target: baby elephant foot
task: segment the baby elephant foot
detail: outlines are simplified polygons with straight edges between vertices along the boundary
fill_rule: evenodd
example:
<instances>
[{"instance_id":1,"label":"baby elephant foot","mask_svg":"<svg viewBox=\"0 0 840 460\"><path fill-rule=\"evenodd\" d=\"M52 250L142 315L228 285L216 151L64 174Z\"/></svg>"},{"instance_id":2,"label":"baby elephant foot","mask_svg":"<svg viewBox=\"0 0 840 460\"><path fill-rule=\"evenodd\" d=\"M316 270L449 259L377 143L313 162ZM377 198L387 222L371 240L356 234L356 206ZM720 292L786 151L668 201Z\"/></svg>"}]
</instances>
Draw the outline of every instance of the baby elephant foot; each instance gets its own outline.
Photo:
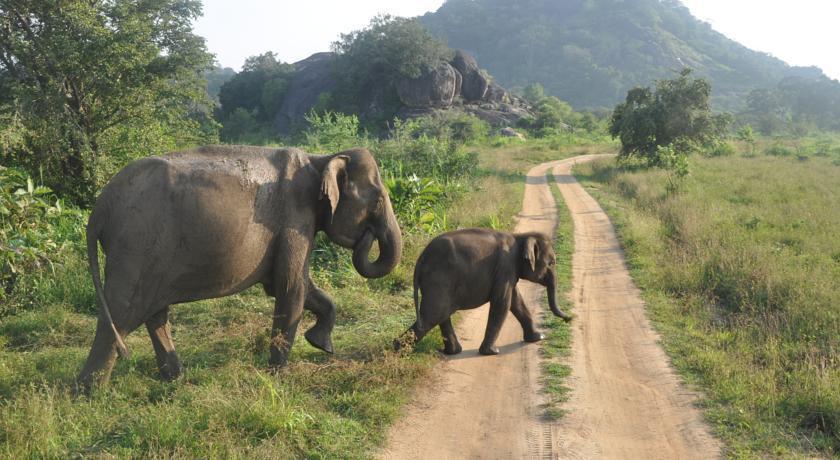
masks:
<instances>
[{"instance_id":1,"label":"baby elephant foot","mask_svg":"<svg viewBox=\"0 0 840 460\"><path fill-rule=\"evenodd\" d=\"M479 353L483 355L498 355L500 351L497 347L482 345L479 349Z\"/></svg>"},{"instance_id":2,"label":"baby elephant foot","mask_svg":"<svg viewBox=\"0 0 840 460\"><path fill-rule=\"evenodd\" d=\"M444 346L443 353L449 355L453 355L458 354L462 352L462 347L459 342L449 343L451 342L444 341Z\"/></svg>"},{"instance_id":3,"label":"baby elephant foot","mask_svg":"<svg viewBox=\"0 0 840 460\"><path fill-rule=\"evenodd\" d=\"M320 329L316 325L305 332L304 337L312 346L328 353L334 353L334 349L332 344L330 332Z\"/></svg>"},{"instance_id":4,"label":"baby elephant foot","mask_svg":"<svg viewBox=\"0 0 840 460\"><path fill-rule=\"evenodd\" d=\"M545 337L542 333L536 331L533 331L525 333L524 338L525 341L531 343L538 342L546 338Z\"/></svg>"}]
</instances>

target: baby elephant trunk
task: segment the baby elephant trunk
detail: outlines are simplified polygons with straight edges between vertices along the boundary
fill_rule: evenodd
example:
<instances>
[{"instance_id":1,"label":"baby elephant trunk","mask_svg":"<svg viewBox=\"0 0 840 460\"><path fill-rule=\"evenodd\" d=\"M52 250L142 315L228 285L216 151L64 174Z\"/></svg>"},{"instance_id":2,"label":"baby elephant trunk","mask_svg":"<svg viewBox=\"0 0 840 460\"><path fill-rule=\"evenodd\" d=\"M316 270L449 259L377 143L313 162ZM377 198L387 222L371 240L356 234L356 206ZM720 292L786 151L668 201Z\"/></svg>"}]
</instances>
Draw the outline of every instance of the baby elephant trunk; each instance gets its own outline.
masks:
<instances>
[{"instance_id":1,"label":"baby elephant trunk","mask_svg":"<svg viewBox=\"0 0 840 460\"><path fill-rule=\"evenodd\" d=\"M559 309L556 302L556 276L553 270L550 270L545 276L543 285L546 286L549 306L553 314L567 321L572 320L571 316Z\"/></svg>"}]
</instances>

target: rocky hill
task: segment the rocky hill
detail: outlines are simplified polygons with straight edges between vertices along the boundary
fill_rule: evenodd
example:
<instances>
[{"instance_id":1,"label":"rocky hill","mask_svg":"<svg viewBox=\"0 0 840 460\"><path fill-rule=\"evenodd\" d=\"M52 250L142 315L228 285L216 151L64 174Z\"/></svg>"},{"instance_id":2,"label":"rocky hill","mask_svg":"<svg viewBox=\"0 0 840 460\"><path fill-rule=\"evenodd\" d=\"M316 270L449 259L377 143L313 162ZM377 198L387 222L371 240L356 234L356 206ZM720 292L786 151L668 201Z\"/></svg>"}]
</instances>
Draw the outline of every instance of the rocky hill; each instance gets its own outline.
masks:
<instances>
[{"instance_id":1,"label":"rocky hill","mask_svg":"<svg viewBox=\"0 0 840 460\"><path fill-rule=\"evenodd\" d=\"M751 50L715 31L708 24L697 19L678 0L449 0L439 9L420 18L427 28L454 48L467 50L502 84L511 88L538 82L544 86L547 93L568 101L578 108L612 107L623 98L629 88L650 83L653 79L670 77L683 66L694 68L698 75L710 79L713 85L713 103L718 109L739 109L745 96L751 89L773 87L784 78L794 76L819 78L823 74L818 68L795 68L769 55Z\"/></svg>"},{"instance_id":2,"label":"rocky hill","mask_svg":"<svg viewBox=\"0 0 840 460\"><path fill-rule=\"evenodd\" d=\"M436 67L427 69L417 78L400 77L393 80L376 82L372 90L364 92L364 100L359 101L360 117L379 115L384 104L380 102L390 91L396 89L399 108L394 115L404 119L453 110L472 114L486 121L493 126L513 126L520 118L531 115L529 104L517 97L510 94L481 69L475 59L467 53L459 50L454 52L454 58L448 62L441 61ZM275 131L282 135L290 134L300 127L305 115L336 88L339 83L334 66L337 56L332 52L317 53L292 65L295 70L274 121Z\"/></svg>"}]
</instances>

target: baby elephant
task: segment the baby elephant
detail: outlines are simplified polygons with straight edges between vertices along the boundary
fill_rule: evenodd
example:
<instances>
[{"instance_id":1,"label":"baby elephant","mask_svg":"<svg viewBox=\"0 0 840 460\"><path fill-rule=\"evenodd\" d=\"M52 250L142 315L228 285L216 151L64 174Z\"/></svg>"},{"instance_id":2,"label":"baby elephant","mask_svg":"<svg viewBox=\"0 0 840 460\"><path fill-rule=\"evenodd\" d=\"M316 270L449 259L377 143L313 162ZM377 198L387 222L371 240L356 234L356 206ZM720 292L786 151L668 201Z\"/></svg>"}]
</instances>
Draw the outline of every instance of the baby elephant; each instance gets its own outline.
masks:
<instances>
[{"instance_id":1,"label":"baby elephant","mask_svg":"<svg viewBox=\"0 0 840 460\"><path fill-rule=\"evenodd\" d=\"M444 339L444 353L456 354L462 351L449 317L457 310L476 308L490 301L490 311L484 339L479 349L480 354L491 355L500 353L494 345L509 309L523 327L525 342L535 342L545 338L535 328L533 319L516 284L520 278L540 284L547 288L549 306L554 314L568 321L572 318L557 308L555 294L555 254L551 239L540 233L511 234L487 229L465 229L440 234L430 242L418 259L414 274L414 297L417 319L404 336L414 333L415 343L422 339L432 328L439 325ZM399 348L401 341L397 340L394 347Z\"/></svg>"}]
</instances>

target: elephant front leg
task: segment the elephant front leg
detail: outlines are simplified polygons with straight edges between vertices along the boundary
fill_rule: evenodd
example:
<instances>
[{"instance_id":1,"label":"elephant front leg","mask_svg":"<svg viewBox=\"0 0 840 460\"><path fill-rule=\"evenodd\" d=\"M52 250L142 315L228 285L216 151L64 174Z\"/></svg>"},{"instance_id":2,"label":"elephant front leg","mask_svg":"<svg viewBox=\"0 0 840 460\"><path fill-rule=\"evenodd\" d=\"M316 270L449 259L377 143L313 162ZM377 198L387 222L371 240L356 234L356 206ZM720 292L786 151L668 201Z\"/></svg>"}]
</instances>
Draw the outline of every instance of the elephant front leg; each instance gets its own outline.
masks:
<instances>
[{"instance_id":1,"label":"elephant front leg","mask_svg":"<svg viewBox=\"0 0 840 460\"><path fill-rule=\"evenodd\" d=\"M525 303L521 293L517 288L514 289L511 307L511 312L519 322L523 330L524 338L525 342L537 342L545 338L543 334L536 330L533 318L530 311Z\"/></svg>"},{"instance_id":2,"label":"elephant front leg","mask_svg":"<svg viewBox=\"0 0 840 460\"><path fill-rule=\"evenodd\" d=\"M304 303L304 308L312 312L316 317L316 321L315 325L305 332L305 339L313 346L326 352L333 354L334 350L331 338L331 334L335 324L336 316L336 307L333 301L325 292L314 285L310 279L309 288Z\"/></svg>"},{"instance_id":3,"label":"elephant front leg","mask_svg":"<svg viewBox=\"0 0 840 460\"><path fill-rule=\"evenodd\" d=\"M302 315L305 296L305 290L301 283L293 283L284 294L276 295L271 338L269 365L273 367L284 366L288 360L288 356L295 339L296 331Z\"/></svg>"}]
</instances>

